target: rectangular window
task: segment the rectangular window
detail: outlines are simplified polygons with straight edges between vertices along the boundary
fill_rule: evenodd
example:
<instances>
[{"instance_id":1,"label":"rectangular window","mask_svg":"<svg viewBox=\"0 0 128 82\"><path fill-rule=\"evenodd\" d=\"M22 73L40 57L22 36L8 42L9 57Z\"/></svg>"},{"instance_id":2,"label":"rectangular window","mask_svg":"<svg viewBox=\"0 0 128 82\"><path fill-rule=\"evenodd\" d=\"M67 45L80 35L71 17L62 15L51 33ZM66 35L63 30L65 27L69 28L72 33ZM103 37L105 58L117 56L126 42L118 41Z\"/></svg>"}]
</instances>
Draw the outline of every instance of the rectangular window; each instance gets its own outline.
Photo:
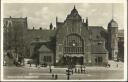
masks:
<instances>
[{"instance_id":1,"label":"rectangular window","mask_svg":"<svg viewBox=\"0 0 128 82\"><path fill-rule=\"evenodd\" d=\"M51 62L52 59L51 56L44 56L44 61L47 62Z\"/></svg>"}]
</instances>

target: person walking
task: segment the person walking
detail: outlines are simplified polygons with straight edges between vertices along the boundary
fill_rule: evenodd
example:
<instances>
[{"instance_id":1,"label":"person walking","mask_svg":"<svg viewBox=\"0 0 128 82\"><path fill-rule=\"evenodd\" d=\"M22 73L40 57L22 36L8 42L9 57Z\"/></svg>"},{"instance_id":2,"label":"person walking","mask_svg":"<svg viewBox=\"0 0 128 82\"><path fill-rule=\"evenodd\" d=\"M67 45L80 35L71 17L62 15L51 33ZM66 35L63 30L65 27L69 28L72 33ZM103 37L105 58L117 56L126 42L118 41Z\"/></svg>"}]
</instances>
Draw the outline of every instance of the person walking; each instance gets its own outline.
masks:
<instances>
[{"instance_id":1,"label":"person walking","mask_svg":"<svg viewBox=\"0 0 128 82\"><path fill-rule=\"evenodd\" d=\"M118 69L118 64L116 66Z\"/></svg>"},{"instance_id":2,"label":"person walking","mask_svg":"<svg viewBox=\"0 0 128 82\"><path fill-rule=\"evenodd\" d=\"M49 68L51 74L52 72L51 65L49 65Z\"/></svg>"},{"instance_id":3,"label":"person walking","mask_svg":"<svg viewBox=\"0 0 128 82\"><path fill-rule=\"evenodd\" d=\"M75 68L75 73L77 73L77 68Z\"/></svg>"},{"instance_id":4,"label":"person walking","mask_svg":"<svg viewBox=\"0 0 128 82\"><path fill-rule=\"evenodd\" d=\"M58 75L56 73L55 78L56 81L58 79Z\"/></svg>"},{"instance_id":5,"label":"person walking","mask_svg":"<svg viewBox=\"0 0 128 82\"><path fill-rule=\"evenodd\" d=\"M29 63L30 65L31 68L31 62Z\"/></svg>"},{"instance_id":6,"label":"person walking","mask_svg":"<svg viewBox=\"0 0 128 82\"><path fill-rule=\"evenodd\" d=\"M54 79L54 74L52 74L52 79Z\"/></svg>"},{"instance_id":7,"label":"person walking","mask_svg":"<svg viewBox=\"0 0 128 82\"><path fill-rule=\"evenodd\" d=\"M52 73L52 69L50 67L50 73Z\"/></svg>"},{"instance_id":8,"label":"person walking","mask_svg":"<svg viewBox=\"0 0 128 82\"><path fill-rule=\"evenodd\" d=\"M80 69L78 67L78 73L80 73Z\"/></svg>"}]
</instances>

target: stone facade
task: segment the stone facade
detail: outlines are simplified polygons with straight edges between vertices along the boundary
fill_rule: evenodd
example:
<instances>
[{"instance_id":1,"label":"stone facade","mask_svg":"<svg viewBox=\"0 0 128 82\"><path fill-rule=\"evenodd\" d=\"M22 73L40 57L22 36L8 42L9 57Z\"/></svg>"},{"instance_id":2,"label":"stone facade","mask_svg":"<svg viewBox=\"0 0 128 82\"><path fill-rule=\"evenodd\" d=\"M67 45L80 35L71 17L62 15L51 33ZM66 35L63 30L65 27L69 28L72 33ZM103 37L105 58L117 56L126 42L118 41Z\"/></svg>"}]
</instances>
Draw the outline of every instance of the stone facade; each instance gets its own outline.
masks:
<instances>
[{"instance_id":1,"label":"stone facade","mask_svg":"<svg viewBox=\"0 0 128 82\"><path fill-rule=\"evenodd\" d=\"M118 50L118 23L117 25L116 20L115 22L113 18L108 25L108 45L109 55L109 59L117 60Z\"/></svg>"},{"instance_id":2,"label":"stone facade","mask_svg":"<svg viewBox=\"0 0 128 82\"><path fill-rule=\"evenodd\" d=\"M27 23L27 17L23 18L12 18L10 15L10 18L4 18L3 23L4 27L3 25L4 31L3 29L4 37L4 42L3 40L4 44L4 49L7 53L11 53L16 54L17 57L20 57L24 55L25 53L26 55L25 50L25 37L27 30L27 26L28 28Z\"/></svg>"},{"instance_id":3,"label":"stone facade","mask_svg":"<svg viewBox=\"0 0 128 82\"><path fill-rule=\"evenodd\" d=\"M108 59L112 59L115 60L117 59L118 47L119 46L118 41L118 27L117 23L113 20L108 24L108 30L105 29L101 26L89 26L88 22L88 18L87 17L85 23L84 20L79 14L75 6L69 15L68 14L64 22L59 22L57 17L56 19L56 26L53 30L53 27L52 22L49 27L50 28L49 30L43 29L28 29L27 24L27 18L15 18L15 21L19 21L19 19L22 20L20 22L21 26L15 26L20 28L17 29L20 29L23 35L18 37L20 38L24 38L22 39L24 42L24 52L25 52L24 57L28 57L31 58L36 59L39 64L43 63L43 59L46 54L47 49L50 57L51 55L52 61L51 59L51 64L61 65L65 64L69 62L73 62L75 64L89 64L94 65L98 64L99 65L106 64L108 61ZM11 27L14 28L15 23L12 23L12 26L9 26L6 23L7 20L12 21L14 21L13 18L5 18L4 21L4 29L8 31ZM5 51L9 50L6 45L9 43L9 39L11 39L11 37L7 37L5 36L10 34L6 31L5 32L4 37L6 41L5 42L4 47L5 45ZM44 51L42 47L43 46L47 47ZM10 46L12 46L11 43ZM24 20L23 22L22 19ZM14 32L16 31L15 29Z\"/></svg>"}]
</instances>

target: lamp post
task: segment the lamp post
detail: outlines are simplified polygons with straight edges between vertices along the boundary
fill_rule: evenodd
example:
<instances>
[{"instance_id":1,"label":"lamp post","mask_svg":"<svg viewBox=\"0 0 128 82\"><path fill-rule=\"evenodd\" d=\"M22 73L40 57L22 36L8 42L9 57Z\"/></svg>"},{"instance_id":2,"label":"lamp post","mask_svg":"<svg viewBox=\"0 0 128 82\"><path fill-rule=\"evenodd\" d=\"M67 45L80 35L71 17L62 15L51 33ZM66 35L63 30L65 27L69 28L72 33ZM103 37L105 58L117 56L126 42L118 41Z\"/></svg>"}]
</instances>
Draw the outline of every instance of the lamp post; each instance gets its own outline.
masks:
<instances>
[{"instance_id":1,"label":"lamp post","mask_svg":"<svg viewBox=\"0 0 128 82\"><path fill-rule=\"evenodd\" d=\"M71 79L70 78L70 74L71 76L70 72L69 67L67 71L66 69L67 75L67 80Z\"/></svg>"},{"instance_id":2,"label":"lamp post","mask_svg":"<svg viewBox=\"0 0 128 82\"><path fill-rule=\"evenodd\" d=\"M71 59L68 55L66 58L67 58L68 69L66 70L67 74L67 80L71 79L70 78L71 72L73 73L72 66L71 68L72 64Z\"/></svg>"}]
</instances>

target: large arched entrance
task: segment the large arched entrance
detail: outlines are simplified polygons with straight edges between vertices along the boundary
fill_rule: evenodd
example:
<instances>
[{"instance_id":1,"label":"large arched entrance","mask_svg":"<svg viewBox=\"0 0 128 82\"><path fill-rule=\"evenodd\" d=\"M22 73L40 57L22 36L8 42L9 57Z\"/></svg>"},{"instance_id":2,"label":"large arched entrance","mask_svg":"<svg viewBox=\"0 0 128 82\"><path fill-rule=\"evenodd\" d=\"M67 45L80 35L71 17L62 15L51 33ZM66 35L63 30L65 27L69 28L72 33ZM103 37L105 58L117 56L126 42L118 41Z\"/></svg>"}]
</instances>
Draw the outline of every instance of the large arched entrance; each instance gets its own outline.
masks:
<instances>
[{"instance_id":1,"label":"large arched entrance","mask_svg":"<svg viewBox=\"0 0 128 82\"><path fill-rule=\"evenodd\" d=\"M77 34L68 34L70 35L66 36L64 43L64 46L63 51L65 64L71 63L75 65L77 64L81 64L82 66L84 59L83 57L84 53L84 42L82 38L80 38L82 37Z\"/></svg>"}]
</instances>

